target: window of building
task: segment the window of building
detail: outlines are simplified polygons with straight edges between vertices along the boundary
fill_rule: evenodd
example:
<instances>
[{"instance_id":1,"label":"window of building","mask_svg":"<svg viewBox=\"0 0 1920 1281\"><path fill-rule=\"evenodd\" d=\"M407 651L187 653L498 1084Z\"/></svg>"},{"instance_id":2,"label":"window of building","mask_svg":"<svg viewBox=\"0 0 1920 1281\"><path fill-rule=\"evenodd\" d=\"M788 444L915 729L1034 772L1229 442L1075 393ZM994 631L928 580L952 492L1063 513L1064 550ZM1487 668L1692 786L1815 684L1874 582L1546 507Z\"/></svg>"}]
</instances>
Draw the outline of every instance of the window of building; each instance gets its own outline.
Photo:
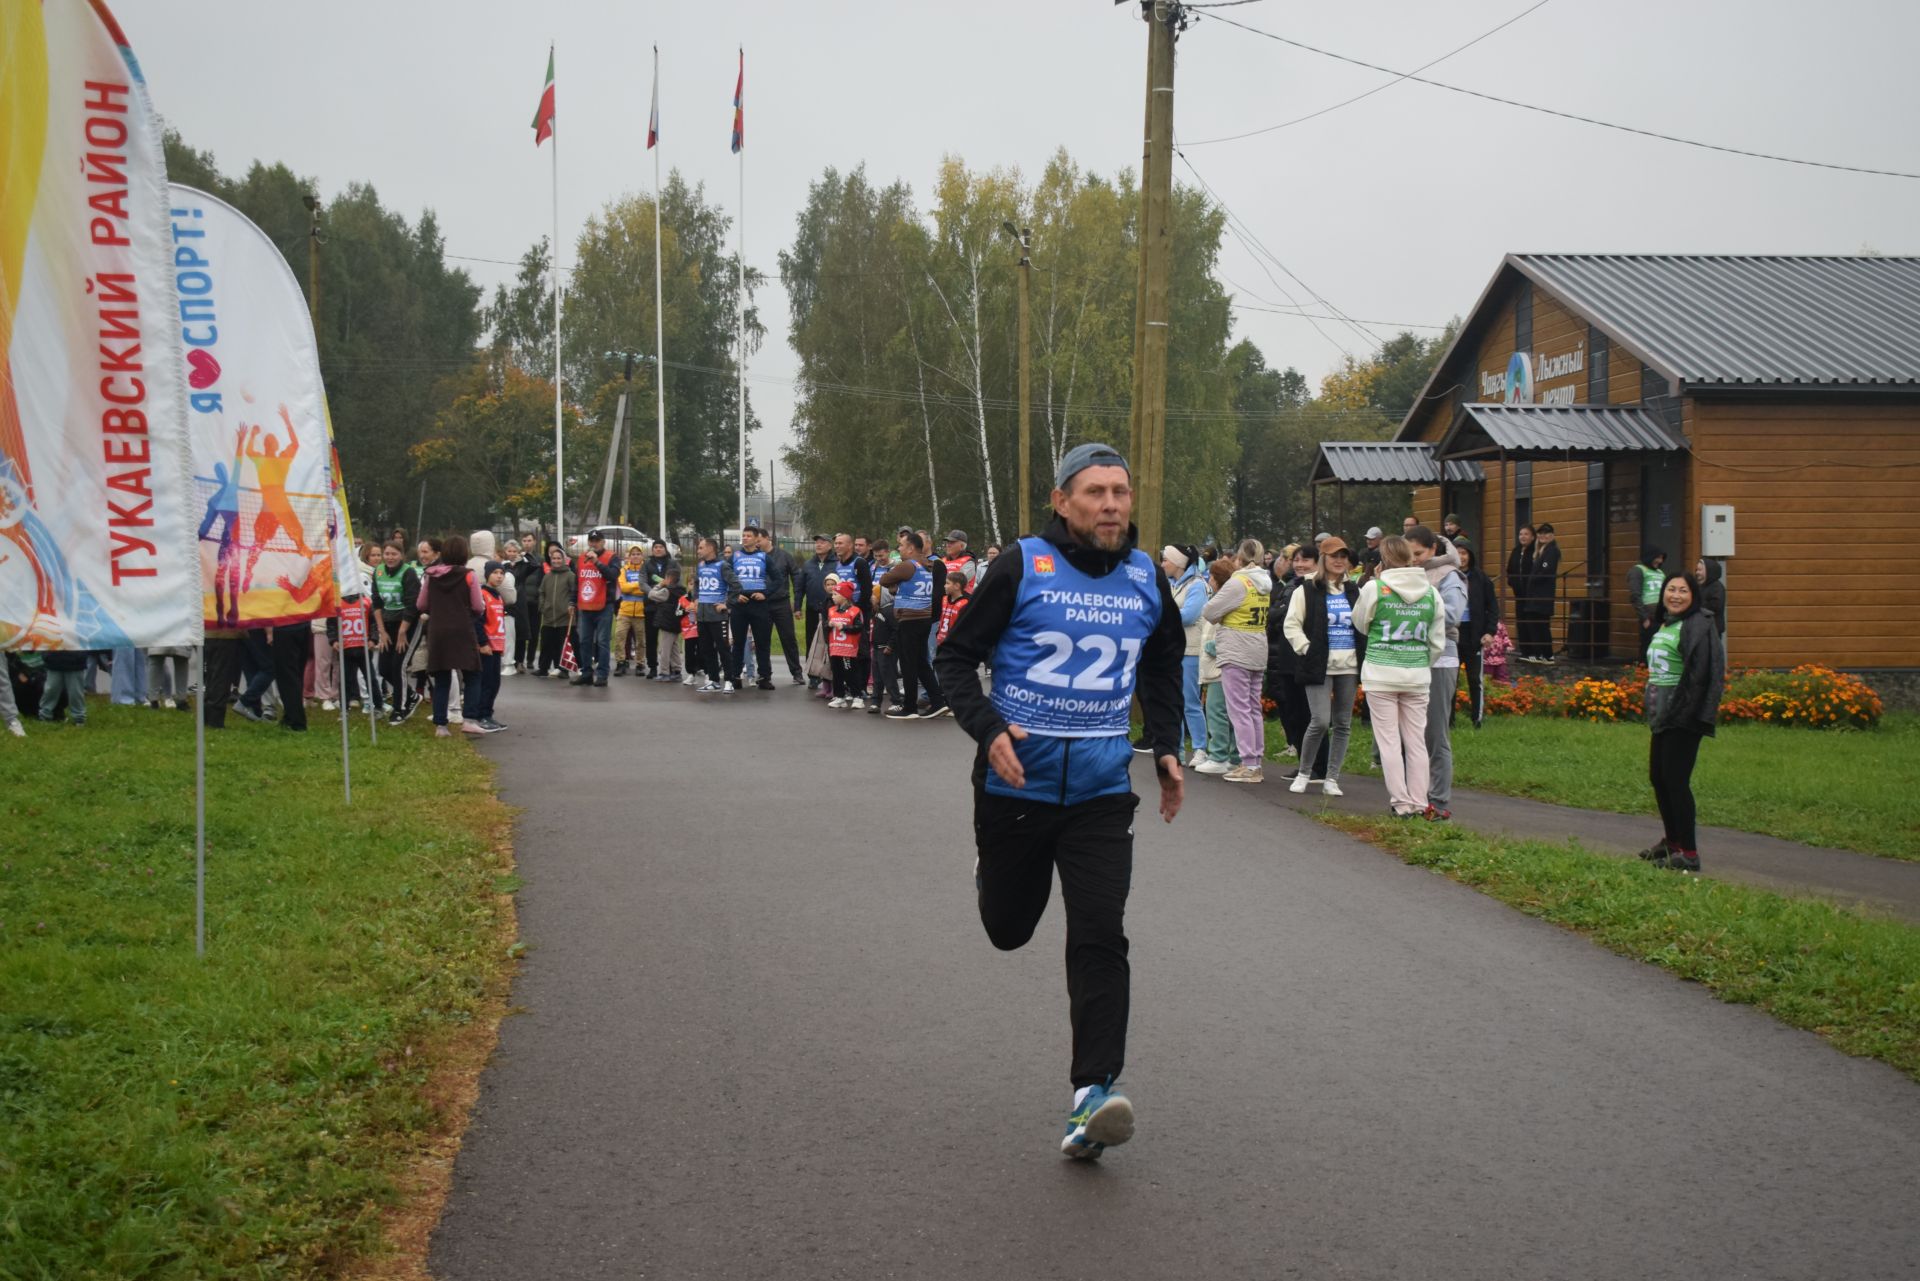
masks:
<instances>
[{"instance_id":1,"label":"window of building","mask_svg":"<svg viewBox=\"0 0 1920 1281\"><path fill-rule=\"evenodd\" d=\"M1588 382L1587 403L1604 404L1609 403L1608 383L1610 371L1610 348L1607 334L1589 325L1588 338Z\"/></svg>"},{"instance_id":2,"label":"window of building","mask_svg":"<svg viewBox=\"0 0 1920 1281\"><path fill-rule=\"evenodd\" d=\"M1513 471L1515 528L1532 524L1531 486L1532 476L1532 461L1520 461L1512 464Z\"/></svg>"},{"instance_id":3,"label":"window of building","mask_svg":"<svg viewBox=\"0 0 1920 1281\"><path fill-rule=\"evenodd\" d=\"M1530 351L1533 345L1533 286L1531 281L1521 280L1516 298L1515 349L1523 352Z\"/></svg>"}]
</instances>

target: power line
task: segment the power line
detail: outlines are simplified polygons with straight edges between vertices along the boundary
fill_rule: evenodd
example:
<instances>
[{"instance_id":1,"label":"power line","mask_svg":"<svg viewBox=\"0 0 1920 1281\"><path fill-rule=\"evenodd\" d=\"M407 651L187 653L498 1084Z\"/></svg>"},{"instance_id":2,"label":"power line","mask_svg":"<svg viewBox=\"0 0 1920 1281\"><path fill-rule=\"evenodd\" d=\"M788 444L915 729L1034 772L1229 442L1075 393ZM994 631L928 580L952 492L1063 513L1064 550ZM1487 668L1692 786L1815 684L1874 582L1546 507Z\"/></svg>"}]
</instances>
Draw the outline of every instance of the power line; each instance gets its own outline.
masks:
<instances>
[{"instance_id":1,"label":"power line","mask_svg":"<svg viewBox=\"0 0 1920 1281\"><path fill-rule=\"evenodd\" d=\"M1321 56L1479 99L1608 129L1730 155L1842 172L1920 180L1920 173L1907 172L1806 159L1727 146L1618 123L1507 98L1404 72L1320 48L1244 24L1229 18L1216 16L1216 20L1256 35Z\"/></svg>"},{"instance_id":2,"label":"power line","mask_svg":"<svg viewBox=\"0 0 1920 1281\"><path fill-rule=\"evenodd\" d=\"M1238 140L1276 131L1314 119L1393 87L1418 73L1447 60L1481 42L1544 6L1549 0L1538 0L1526 9L1468 41L1416 68L1411 72L1397 75L1392 79L1366 91L1308 114L1273 125L1238 134L1186 143L1187 146L1198 146Z\"/></svg>"},{"instance_id":3,"label":"power line","mask_svg":"<svg viewBox=\"0 0 1920 1281\"><path fill-rule=\"evenodd\" d=\"M1261 306L1237 302L1229 302L1229 306L1235 309L1306 319L1340 320L1346 317L1311 313L1278 306ZM1425 329L1443 332L1448 326L1411 322L1375 320L1355 320L1361 324L1378 325L1404 329Z\"/></svg>"}]
</instances>

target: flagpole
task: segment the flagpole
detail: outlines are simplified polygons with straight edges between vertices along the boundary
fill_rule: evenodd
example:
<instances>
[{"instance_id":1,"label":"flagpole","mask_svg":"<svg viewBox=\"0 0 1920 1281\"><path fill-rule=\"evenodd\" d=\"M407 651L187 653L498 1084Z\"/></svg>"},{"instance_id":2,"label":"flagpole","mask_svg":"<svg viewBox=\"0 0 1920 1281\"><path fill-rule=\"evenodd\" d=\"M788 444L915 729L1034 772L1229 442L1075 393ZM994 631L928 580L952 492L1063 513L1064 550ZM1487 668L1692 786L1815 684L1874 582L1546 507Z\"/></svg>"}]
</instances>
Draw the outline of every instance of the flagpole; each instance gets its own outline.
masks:
<instances>
[{"instance_id":1,"label":"flagpole","mask_svg":"<svg viewBox=\"0 0 1920 1281\"><path fill-rule=\"evenodd\" d=\"M205 736L206 702L209 685L204 636L198 655L200 678L197 700L196 733L196 788L195 939L197 956L205 956L205 868L206 800ZM0 680L6 677L0 670Z\"/></svg>"},{"instance_id":2,"label":"flagpole","mask_svg":"<svg viewBox=\"0 0 1920 1281\"><path fill-rule=\"evenodd\" d=\"M555 405L554 429L556 460L556 513L555 540L565 549L564 526L564 467L562 429L561 318L561 269L559 259L560 225L558 206L557 147L557 110L549 138L552 144L552 201L553 223L552 265L554 280L554 371ZM554 46L550 42L550 63L554 55Z\"/></svg>"},{"instance_id":3,"label":"flagpole","mask_svg":"<svg viewBox=\"0 0 1920 1281\"><path fill-rule=\"evenodd\" d=\"M747 270L744 253L744 52L742 47L737 111L742 122L741 144L737 153L739 160L739 219L737 229L739 264L739 278L737 302L737 323L739 334L739 354L737 368L737 391L739 434L739 528L744 538L747 506L747 441L744 390L744 373L747 351L744 323L744 304L746 292Z\"/></svg>"},{"instance_id":4,"label":"flagpole","mask_svg":"<svg viewBox=\"0 0 1920 1281\"><path fill-rule=\"evenodd\" d=\"M658 135L658 101L659 91L658 50L656 45L654 51L653 121L655 162L655 209L656 345L655 375L657 398L656 415L658 495L658 521L655 538L667 540L666 470L665 451L666 445L664 391L663 297L662 278L660 148Z\"/></svg>"}]
</instances>

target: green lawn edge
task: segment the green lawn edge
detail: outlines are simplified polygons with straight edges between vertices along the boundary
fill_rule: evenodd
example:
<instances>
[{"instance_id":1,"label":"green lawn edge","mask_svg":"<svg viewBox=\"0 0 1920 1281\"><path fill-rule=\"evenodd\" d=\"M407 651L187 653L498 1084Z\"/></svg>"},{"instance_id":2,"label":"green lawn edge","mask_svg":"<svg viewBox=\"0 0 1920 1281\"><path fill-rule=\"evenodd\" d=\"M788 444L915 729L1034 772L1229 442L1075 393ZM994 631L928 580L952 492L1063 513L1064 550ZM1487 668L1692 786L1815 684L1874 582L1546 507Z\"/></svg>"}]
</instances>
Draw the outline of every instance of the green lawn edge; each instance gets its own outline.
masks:
<instances>
[{"instance_id":1,"label":"green lawn edge","mask_svg":"<svg viewBox=\"0 0 1920 1281\"><path fill-rule=\"evenodd\" d=\"M426 724L383 730L375 747L362 717L353 723L354 805L342 802L338 719L316 712L305 736L242 721L208 735L208 948L204 960L193 951L192 718L179 712L91 703L88 727L29 725L29 738L0 749L0 992L0 1278L324 1277L385 1250L383 1226L423 1156L450 1126L430 1087L440 1049L496 1017L512 939L510 811L493 796L493 767L462 739L435 740Z\"/></svg>"},{"instance_id":2,"label":"green lawn edge","mask_svg":"<svg viewBox=\"0 0 1920 1281\"><path fill-rule=\"evenodd\" d=\"M1621 955L1647 962L1704 985L1724 1002L1755 1005L1789 1025L1815 1033L1846 1054L1880 1060L1920 1082L1920 930L1900 922L1858 914L1815 899L1790 897L1715 879L1670 872L1639 860L1601 856L1577 845L1487 836L1453 825L1372 819L1326 811L1319 820L1421 867L1429 868L1538 918L1566 927Z\"/></svg>"},{"instance_id":3,"label":"green lawn edge","mask_svg":"<svg viewBox=\"0 0 1920 1281\"><path fill-rule=\"evenodd\" d=\"M1920 713L1888 713L1876 730L1811 730L1755 724L1729 724L1702 745L1694 785L1701 824L1757 833L1806 844L1910 861L1920 860ZM1578 808L1651 817L1656 813L1647 774L1648 731L1638 723L1601 723L1546 717L1490 716L1477 731L1463 714L1452 728L1456 786ZM1373 775L1370 732L1356 717L1344 773ZM1284 742L1277 722L1268 722L1269 759L1278 760Z\"/></svg>"}]
</instances>

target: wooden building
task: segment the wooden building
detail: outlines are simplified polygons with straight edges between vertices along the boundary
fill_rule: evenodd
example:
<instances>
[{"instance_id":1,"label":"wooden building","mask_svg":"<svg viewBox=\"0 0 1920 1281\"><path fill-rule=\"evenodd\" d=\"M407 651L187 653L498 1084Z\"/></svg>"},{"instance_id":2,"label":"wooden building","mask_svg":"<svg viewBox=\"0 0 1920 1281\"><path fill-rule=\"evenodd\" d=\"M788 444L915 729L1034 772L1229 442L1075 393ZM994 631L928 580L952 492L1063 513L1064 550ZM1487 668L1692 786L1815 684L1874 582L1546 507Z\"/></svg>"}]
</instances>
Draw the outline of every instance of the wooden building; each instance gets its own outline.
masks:
<instances>
[{"instance_id":1,"label":"wooden building","mask_svg":"<svg viewBox=\"0 0 1920 1281\"><path fill-rule=\"evenodd\" d=\"M1563 554L1555 642L1580 657L1632 658L1637 648L1626 578L1644 543L1665 549L1670 567L1691 566L1704 549L1726 567L1729 661L1741 665L1785 667L1811 661L1852 669L1920 669L1920 633L1911 606L1920 596L1920 558L1912 547L1920 522L1920 258L1553 255L1509 255L1500 266L1395 438L1432 447L1437 481L1413 489L1413 513L1437 528L1444 513L1456 511L1482 551L1484 569L1498 576L1519 524L1552 522ZM1485 480L1456 479L1455 463L1479 462Z\"/></svg>"}]
</instances>

